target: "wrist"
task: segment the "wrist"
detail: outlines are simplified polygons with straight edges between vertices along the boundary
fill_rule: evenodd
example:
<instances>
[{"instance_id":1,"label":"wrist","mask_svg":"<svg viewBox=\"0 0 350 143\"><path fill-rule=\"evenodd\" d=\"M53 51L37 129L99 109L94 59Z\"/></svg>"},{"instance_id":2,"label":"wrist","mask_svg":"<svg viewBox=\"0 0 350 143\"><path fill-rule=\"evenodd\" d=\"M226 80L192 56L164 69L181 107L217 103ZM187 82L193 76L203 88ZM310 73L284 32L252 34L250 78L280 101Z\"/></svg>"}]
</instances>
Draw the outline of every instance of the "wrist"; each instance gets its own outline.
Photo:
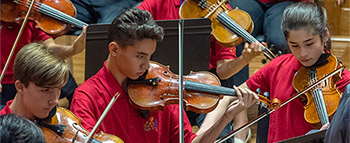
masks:
<instances>
[{"instance_id":1,"label":"wrist","mask_svg":"<svg viewBox=\"0 0 350 143\"><path fill-rule=\"evenodd\" d=\"M245 62L243 63L248 64L252 59L250 56L244 55L239 56L241 57L242 62Z\"/></svg>"}]
</instances>

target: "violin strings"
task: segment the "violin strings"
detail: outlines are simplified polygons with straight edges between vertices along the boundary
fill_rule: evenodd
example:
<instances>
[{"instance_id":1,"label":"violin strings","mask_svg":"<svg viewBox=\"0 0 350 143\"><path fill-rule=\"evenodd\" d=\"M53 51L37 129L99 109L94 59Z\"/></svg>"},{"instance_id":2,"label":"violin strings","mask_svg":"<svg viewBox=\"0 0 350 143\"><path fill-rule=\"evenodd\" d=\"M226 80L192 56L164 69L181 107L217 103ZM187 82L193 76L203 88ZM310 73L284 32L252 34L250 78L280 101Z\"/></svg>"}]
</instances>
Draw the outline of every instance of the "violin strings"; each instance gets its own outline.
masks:
<instances>
[{"instance_id":1,"label":"violin strings","mask_svg":"<svg viewBox=\"0 0 350 143\"><path fill-rule=\"evenodd\" d=\"M47 5L39 2L36 2L34 7L36 11L37 10L38 10L42 13L53 17L59 20L63 21L67 23L72 24L80 28L82 28L83 25L89 25L85 23L81 21L80 21L69 15L62 12ZM20 3L18 4L26 7L28 7L28 4L23 1L15 1Z\"/></svg>"},{"instance_id":2,"label":"violin strings","mask_svg":"<svg viewBox=\"0 0 350 143\"><path fill-rule=\"evenodd\" d=\"M315 103L314 103L320 120L322 124L323 125L329 122L328 117L328 116L325 105L323 97L323 94L318 91L322 89L316 89L313 93L313 98Z\"/></svg>"},{"instance_id":3,"label":"violin strings","mask_svg":"<svg viewBox=\"0 0 350 143\"><path fill-rule=\"evenodd\" d=\"M245 30L242 28L235 22L229 17L225 14L223 14L222 20L219 15L224 12L223 11L222 9L218 9L219 12L214 13L215 16L218 17L218 18L220 22L220 18L221 19L223 23L228 25L229 26L233 27L234 32L238 33L241 36L246 39L250 42L258 42L264 52L264 53L269 59L273 59L274 57L274 56L270 50L269 50L263 45L259 42ZM212 3L208 2L208 3L210 6L207 5L208 9L207 12L209 13L213 11Z\"/></svg>"},{"instance_id":4,"label":"violin strings","mask_svg":"<svg viewBox=\"0 0 350 143\"><path fill-rule=\"evenodd\" d=\"M54 13L49 11L44 8L41 8L42 3L38 2L36 2L35 5L34 9L37 10L38 10L43 13L47 15L52 16L58 19L58 20L62 20L58 14L58 16ZM24 1L20 1L20 5L27 7L28 7L28 3L24 3ZM69 21L67 21L73 24L75 24ZM30 1L32 0L28 0Z\"/></svg>"},{"instance_id":5,"label":"violin strings","mask_svg":"<svg viewBox=\"0 0 350 143\"><path fill-rule=\"evenodd\" d=\"M42 8L44 9L41 9L46 11L44 12L48 12L51 15L55 15L55 16L60 18L63 21L65 21L69 23L74 24L80 28L84 27L83 26L83 25L87 25L87 24L80 21L67 14L64 13L45 4L42 4Z\"/></svg>"},{"instance_id":6,"label":"violin strings","mask_svg":"<svg viewBox=\"0 0 350 143\"><path fill-rule=\"evenodd\" d=\"M224 14L224 17L229 24L230 25L237 28L234 28L238 30L237 33L238 33L243 37L249 41L250 43L254 42L258 42L258 44L263 48L261 49L265 52L264 53L268 58L273 59L274 57L274 56L270 50L269 50L263 45L258 41L251 35L245 30L241 27L233 20L226 14Z\"/></svg>"},{"instance_id":7,"label":"violin strings","mask_svg":"<svg viewBox=\"0 0 350 143\"><path fill-rule=\"evenodd\" d=\"M251 35L245 30L242 28L234 21L221 9L219 9L218 12L214 13L214 16L216 16L220 22L220 19L222 23L227 26L236 33L251 43L254 42L258 42L260 46L261 46L264 53L270 60L274 58L275 57L273 53L263 45L259 42ZM210 13L214 10L215 9L211 6L215 4L210 3L212 2L206 1L207 12ZM224 13L222 17L219 15L222 13ZM230 28L231 27L233 28Z\"/></svg>"},{"instance_id":8,"label":"violin strings","mask_svg":"<svg viewBox=\"0 0 350 143\"><path fill-rule=\"evenodd\" d=\"M245 30L241 27L225 13L220 13L218 17L219 21L223 22L224 26L225 24L229 27L233 27L231 28L229 28L239 35L246 39L250 42L258 42L262 49L265 53L264 54L269 57L267 58L274 59L271 57L275 57L270 54L271 53L266 53L267 48L266 48L252 36Z\"/></svg>"},{"instance_id":9,"label":"violin strings","mask_svg":"<svg viewBox=\"0 0 350 143\"><path fill-rule=\"evenodd\" d=\"M318 87L319 86L315 86L312 93L313 100L315 105L318 116L321 123L323 125L329 122L328 117L327 111L323 96L322 91L323 90ZM317 81L316 72L318 71L311 71L310 75L309 76L310 80L309 84L312 84L316 82Z\"/></svg>"}]
</instances>

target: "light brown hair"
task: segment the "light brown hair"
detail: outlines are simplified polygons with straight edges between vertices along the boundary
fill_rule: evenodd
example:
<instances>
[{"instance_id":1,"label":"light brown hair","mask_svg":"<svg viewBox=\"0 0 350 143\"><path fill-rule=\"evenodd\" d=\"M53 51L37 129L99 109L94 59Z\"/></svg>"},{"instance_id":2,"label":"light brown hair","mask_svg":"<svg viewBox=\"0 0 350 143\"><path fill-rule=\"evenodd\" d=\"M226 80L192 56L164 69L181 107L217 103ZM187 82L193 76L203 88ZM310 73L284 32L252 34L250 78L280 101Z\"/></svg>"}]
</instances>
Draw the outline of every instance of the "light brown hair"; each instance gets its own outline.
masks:
<instances>
[{"instance_id":1,"label":"light brown hair","mask_svg":"<svg viewBox=\"0 0 350 143\"><path fill-rule=\"evenodd\" d=\"M67 64L57 55L43 45L38 43L32 43L25 46L20 50L16 56L14 64L14 81L18 80L23 83L27 87L31 81L37 86L42 87L42 86L51 87L61 87L68 81L69 73L69 68Z\"/></svg>"}]
</instances>

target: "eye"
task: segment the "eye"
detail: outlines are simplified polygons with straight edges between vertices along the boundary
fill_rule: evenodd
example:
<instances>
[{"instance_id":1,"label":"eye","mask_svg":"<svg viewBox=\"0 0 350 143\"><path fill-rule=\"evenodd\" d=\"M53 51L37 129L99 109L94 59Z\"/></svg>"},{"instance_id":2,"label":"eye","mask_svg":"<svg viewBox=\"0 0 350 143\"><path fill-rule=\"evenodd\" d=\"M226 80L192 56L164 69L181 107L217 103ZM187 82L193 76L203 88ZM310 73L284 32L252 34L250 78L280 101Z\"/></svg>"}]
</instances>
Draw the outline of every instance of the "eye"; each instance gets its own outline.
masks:
<instances>
[{"instance_id":1,"label":"eye","mask_svg":"<svg viewBox=\"0 0 350 143\"><path fill-rule=\"evenodd\" d=\"M298 48L298 45L291 45L291 47L296 48Z\"/></svg>"},{"instance_id":2,"label":"eye","mask_svg":"<svg viewBox=\"0 0 350 143\"><path fill-rule=\"evenodd\" d=\"M40 91L44 92L49 92L50 90L50 88L45 88Z\"/></svg>"},{"instance_id":3,"label":"eye","mask_svg":"<svg viewBox=\"0 0 350 143\"><path fill-rule=\"evenodd\" d=\"M137 57L138 59L142 59L146 56L142 55L138 55Z\"/></svg>"},{"instance_id":4,"label":"eye","mask_svg":"<svg viewBox=\"0 0 350 143\"><path fill-rule=\"evenodd\" d=\"M310 46L314 44L313 42L311 43L307 43L306 46Z\"/></svg>"}]
</instances>

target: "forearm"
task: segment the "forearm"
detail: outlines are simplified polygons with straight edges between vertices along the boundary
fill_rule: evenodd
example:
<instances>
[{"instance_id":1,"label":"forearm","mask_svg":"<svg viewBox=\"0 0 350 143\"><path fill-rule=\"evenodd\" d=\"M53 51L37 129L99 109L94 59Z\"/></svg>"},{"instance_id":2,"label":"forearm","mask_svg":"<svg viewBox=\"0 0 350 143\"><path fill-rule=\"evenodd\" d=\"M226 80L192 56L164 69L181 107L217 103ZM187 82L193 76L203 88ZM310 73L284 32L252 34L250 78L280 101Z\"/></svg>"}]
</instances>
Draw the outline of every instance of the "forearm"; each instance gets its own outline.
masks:
<instances>
[{"instance_id":1,"label":"forearm","mask_svg":"<svg viewBox=\"0 0 350 143\"><path fill-rule=\"evenodd\" d=\"M42 42L46 46L51 50L62 58L64 59L72 56L81 52L85 49L85 45L86 39L85 40L86 34L86 26L84 26L83 29L82 33L75 39L72 45L67 45L67 46L54 43L56 42L51 38L48 39Z\"/></svg>"},{"instance_id":2,"label":"forearm","mask_svg":"<svg viewBox=\"0 0 350 143\"><path fill-rule=\"evenodd\" d=\"M77 53L74 53L73 47L72 46L56 45L49 48L51 50L62 58L65 59L71 57Z\"/></svg>"},{"instance_id":3,"label":"forearm","mask_svg":"<svg viewBox=\"0 0 350 143\"><path fill-rule=\"evenodd\" d=\"M68 46L57 44L56 44L52 38L50 38L44 41L43 42L44 45L48 47L48 49L55 53L62 58L65 59L74 55L74 50L73 46L70 45Z\"/></svg>"},{"instance_id":4,"label":"forearm","mask_svg":"<svg viewBox=\"0 0 350 143\"><path fill-rule=\"evenodd\" d=\"M237 73L246 66L249 62L249 61L244 60L242 56L239 56L239 57L233 60L232 59L228 60L224 60L218 61L218 66L216 70L217 73L220 79L227 79Z\"/></svg>"},{"instance_id":5,"label":"forearm","mask_svg":"<svg viewBox=\"0 0 350 143\"><path fill-rule=\"evenodd\" d=\"M220 100L216 108L212 111L208 113L203 122L200 129L196 132L199 134L200 134L204 132L214 125L219 120L220 120L225 113L232 100L234 100L235 97L224 96L223 99Z\"/></svg>"},{"instance_id":6,"label":"forearm","mask_svg":"<svg viewBox=\"0 0 350 143\"><path fill-rule=\"evenodd\" d=\"M195 134L199 135L191 142L194 143L213 143L218 137L227 124L231 122L232 120L232 115L227 115L225 114L215 122L212 126L208 127L205 128L207 129L203 132L198 132ZM205 129L204 122L203 124L199 130L204 127ZM237 110L237 113L232 113L234 114L238 114L239 110Z\"/></svg>"},{"instance_id":7,"label":"forearm","mask_svg":"<svg viewBox=\"0 0 350 143\"><path fill-rule=\"evenodd\" d=\"M234 119L234 130L236 130L244 125L248 122L247 111L248 110L244 110L239 113L238 113ZM243 131L237 133L235 136L235 137L240 139L244 141L245 140L246 140L248 133L248 128L244 130L241 130Z\"/></svg>"}]
</instances>

